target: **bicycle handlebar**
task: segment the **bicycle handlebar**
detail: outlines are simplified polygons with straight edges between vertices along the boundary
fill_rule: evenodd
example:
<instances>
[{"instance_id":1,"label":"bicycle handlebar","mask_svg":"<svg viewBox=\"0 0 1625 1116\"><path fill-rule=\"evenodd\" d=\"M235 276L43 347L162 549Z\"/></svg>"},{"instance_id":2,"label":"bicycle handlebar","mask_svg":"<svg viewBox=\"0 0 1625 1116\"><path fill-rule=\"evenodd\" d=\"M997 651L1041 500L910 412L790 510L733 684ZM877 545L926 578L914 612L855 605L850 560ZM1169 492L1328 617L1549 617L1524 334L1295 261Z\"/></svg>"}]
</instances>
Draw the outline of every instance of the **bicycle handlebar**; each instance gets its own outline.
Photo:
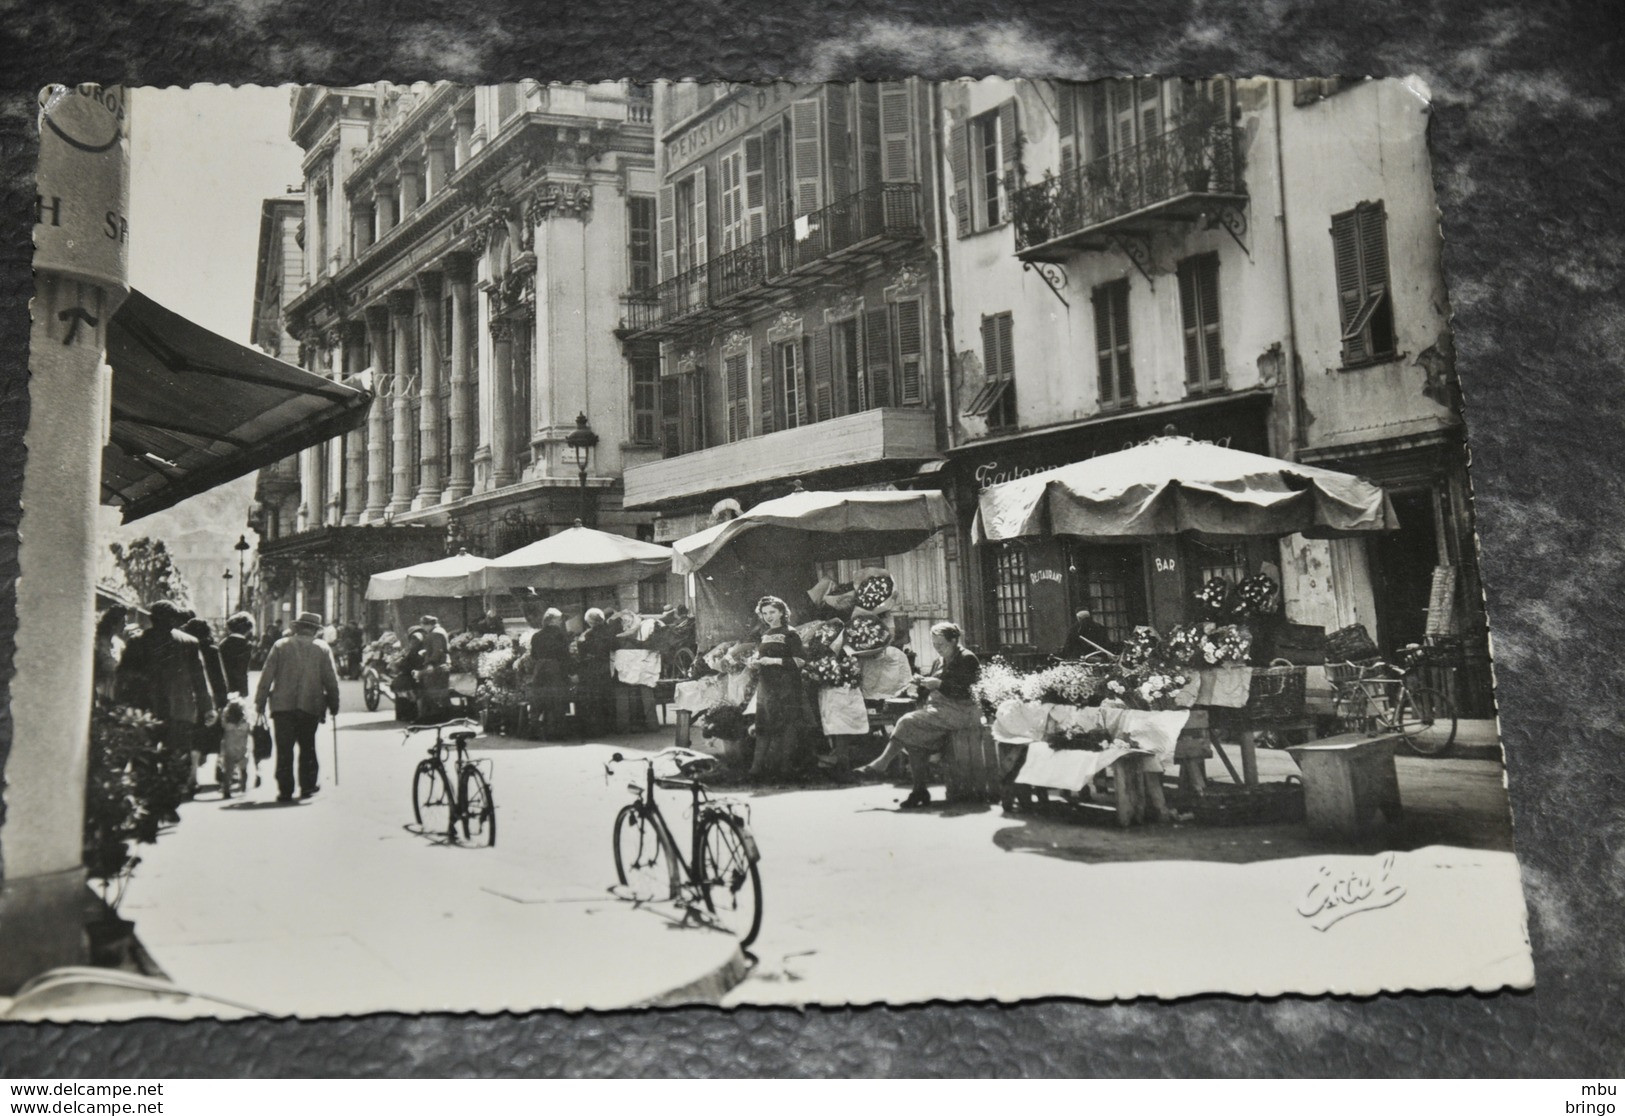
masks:
<instances>
[{"instance_id":1,"label":"bicycle handlebar","mask_svg":"<svg viewBox=\"0 0 1625 1116\"><path fill-rule=\"evenodd\" d=\"M438 740L442 737L442 730L457 728L465 728L473 730L477 733L480 728L479 723L467 718L458 718L444 723L428 725L410 725L403 731L403 743L416 733L434 731Z\"/></svg>"}]
</instances>

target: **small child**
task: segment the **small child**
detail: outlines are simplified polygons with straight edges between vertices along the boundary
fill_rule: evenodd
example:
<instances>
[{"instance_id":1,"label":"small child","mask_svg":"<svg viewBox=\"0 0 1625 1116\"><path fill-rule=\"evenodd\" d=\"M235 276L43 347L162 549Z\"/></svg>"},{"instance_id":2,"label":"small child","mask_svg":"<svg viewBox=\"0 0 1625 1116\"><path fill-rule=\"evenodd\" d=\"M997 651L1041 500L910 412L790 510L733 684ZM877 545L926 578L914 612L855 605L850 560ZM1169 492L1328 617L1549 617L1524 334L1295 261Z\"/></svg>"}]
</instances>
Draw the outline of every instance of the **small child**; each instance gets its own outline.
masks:
<instances>
[{"instance_id":1,"label":"small child","mask_svg":"<svg viewBox=\"0 0 1625 1116\"><path fill-rule=\"evenodd\" d=\"M240 777L242 792L248 790L248 762L251 728L248 717L248 707L246 699L234 693L228 700L221 718L223 736L220 747L221 769L220 785L223 798L230 798Z\"/></svg>"}]
</instances>

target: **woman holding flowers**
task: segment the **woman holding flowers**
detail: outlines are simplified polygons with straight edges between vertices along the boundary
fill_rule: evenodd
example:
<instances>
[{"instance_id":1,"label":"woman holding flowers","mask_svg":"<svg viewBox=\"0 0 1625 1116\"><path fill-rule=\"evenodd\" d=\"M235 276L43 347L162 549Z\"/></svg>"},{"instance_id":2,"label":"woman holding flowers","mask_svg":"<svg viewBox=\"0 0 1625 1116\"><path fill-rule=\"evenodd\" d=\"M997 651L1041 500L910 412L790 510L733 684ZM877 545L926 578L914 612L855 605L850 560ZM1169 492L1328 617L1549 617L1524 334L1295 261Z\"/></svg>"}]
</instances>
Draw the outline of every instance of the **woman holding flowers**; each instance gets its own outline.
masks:
<instances>
[{"instance_id":1,"label":"woman holding flowers","mask_svg":"<svg viewBox=\"0 0 1625 1116\"><path fill-rule=\"evenodd\" d=\"M763 629L754 665L757 676L756 746L751 775L771 779L787 778L802 772L811 756L811 727L806 716L805 691L802 676L804 651L798 634L789 626L790 610L782 599L768 595L758 600L755 611Z\"/></svg>"}]
</instances>

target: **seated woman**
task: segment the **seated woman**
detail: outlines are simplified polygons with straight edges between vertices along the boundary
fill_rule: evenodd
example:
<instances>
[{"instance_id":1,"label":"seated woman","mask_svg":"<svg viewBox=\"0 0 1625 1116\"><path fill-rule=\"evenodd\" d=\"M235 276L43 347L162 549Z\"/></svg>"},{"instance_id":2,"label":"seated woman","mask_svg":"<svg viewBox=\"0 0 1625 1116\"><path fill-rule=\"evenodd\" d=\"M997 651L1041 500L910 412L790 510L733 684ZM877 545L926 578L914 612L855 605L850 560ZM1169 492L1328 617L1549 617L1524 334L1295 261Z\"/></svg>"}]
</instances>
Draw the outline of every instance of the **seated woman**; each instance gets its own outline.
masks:
<instances>
[{"instance_id":1,"label":"seated woman","mask_svg":"<svg viewBox=\"0 0 1625 1116\"><path fill-rule=\"evenodd\" d=\"M856 769L859 774L874 775L886 769L899 749L909 757L914 788L900 808L915 809L931 804L928 786L930 756L945 749L954 732L981 726L980 708L970 692L981 670L976 654L961 645L962 630L950 621L933 625L930 639L940 659L930 675L918 679L919 687L929 694L926 707L903 715L895 725L886 749L873 763Z\"/></svg>"}]
</instances>

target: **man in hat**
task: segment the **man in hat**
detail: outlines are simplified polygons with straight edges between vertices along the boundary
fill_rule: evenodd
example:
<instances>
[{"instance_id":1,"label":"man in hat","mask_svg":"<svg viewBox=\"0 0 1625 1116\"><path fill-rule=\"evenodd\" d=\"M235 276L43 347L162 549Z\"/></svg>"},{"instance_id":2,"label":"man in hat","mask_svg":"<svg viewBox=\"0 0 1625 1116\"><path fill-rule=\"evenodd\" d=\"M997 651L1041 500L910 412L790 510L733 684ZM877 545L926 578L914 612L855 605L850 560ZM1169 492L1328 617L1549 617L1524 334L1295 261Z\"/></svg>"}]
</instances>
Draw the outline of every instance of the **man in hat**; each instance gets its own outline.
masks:
<instances>
[{"instance_id":1,"label":"man in hat","mask_svg":"<svg viewBox=\"0 0 1625 1116\"><path fill-rule=\"evenodd\" d=\"M1102 653L1115 654L1117 649L1106 628L1094 619L1090 608L1080 608L1075 615L1075 624L1060 652L1060 658L1068 660L1082 659L1092 654Z\"/></svg>"},{"instance_id":2,"label":"man in hat","mask_svg":"<svg viewBox=\"0 0 1625 1116\"><path fill-rule=\"evenodd\" d=\"M161 600L150 605L151 628L131 640L118 666L114 682L118 701L147 711L163 723L157 738L164 769L173 774L176 803L165 802L161 813L165 819L176 817L171 807L197 789L196 771L201 761L201 730L216 720L215 708L198 641L180 629L187 619L187 611L173 601Z\"/></svg>"},{"instance_id":3,"label":"man in hat","mask_svg":"<svg viewBox=\"0 0 1625 1116\"><path fill-rule=\"evenodd\" d=\"M293 632L273 646L260 676L254 701L262 719L269 704L275 732L278 802L289 802L294 797L294 751L298 749L298 786L300 798L308 798L319 790L316 745L317 728L329 713L336 717L339 709L339 682L330 648L316 637L323 624L322 617L314 612L300 612L293 625Z\"/></svg>"}]
</instances>

